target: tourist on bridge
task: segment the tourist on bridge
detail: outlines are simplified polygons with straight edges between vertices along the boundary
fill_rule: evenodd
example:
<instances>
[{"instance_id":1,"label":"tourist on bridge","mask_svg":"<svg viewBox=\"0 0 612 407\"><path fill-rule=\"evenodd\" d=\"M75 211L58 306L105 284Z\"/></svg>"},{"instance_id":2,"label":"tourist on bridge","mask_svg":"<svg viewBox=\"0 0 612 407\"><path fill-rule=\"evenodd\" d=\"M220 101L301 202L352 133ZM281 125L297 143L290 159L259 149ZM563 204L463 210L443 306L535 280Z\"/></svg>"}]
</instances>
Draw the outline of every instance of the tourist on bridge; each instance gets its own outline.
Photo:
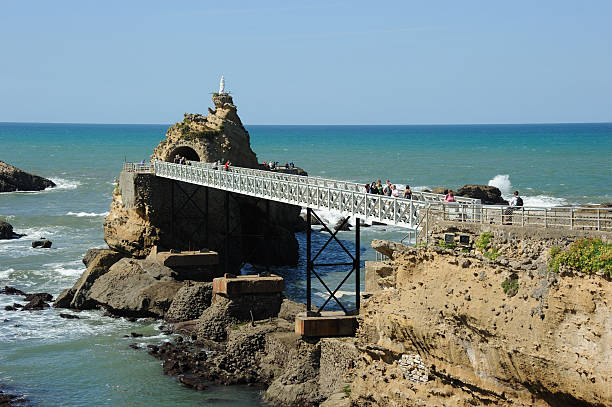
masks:
<instances>
[{"instance_id":1,"label":"tourist on bridge","mask_svg":"<svg viewBox=\"0 0 612 407\"><path fill-rule=\"evenodd\" d=\"M448 194L447 192L445 199L445 202L455 202L455 199L452 190L448 190Z\"/></svg>"},{"instance_id":2,"label":"tourist on bridge","mask_svg":"<svg viewBox=\"0 0 612 407\"><path fill-rule=\"evenodd\" d=\"M224 170L227 171L229 171L229 168L231 164L232 163L228 160L225 164L224 166Z\"/></svg>"},{"instance_id":3,"label":"tourist on bridge","mask_svg":"<svg viewBox=\"0 0 612 407\"><path fill-rule=\"evenodd\" d=\"M370 193L371 187L372 186L368 183L366 183L365 186L365 193Z\"/></svg>"},{"instance_id":4,"label":"tourist on bridge","mask_svg":"<svg viewBox=\"0 0 612 407\"><path fill-rule=\"evenodd\" d=\"M412 193L408 184L406 184L405 189L403 193L403 198L406 199L412 199Z\"/></svg>"},{"instance_id":5,"label":"tourist on bridge","mask_svg":"<svg viewBox=\"0 0 612 407\"><path fill-rule=\"evenodd\" d=\"M384 187L383 188L383 194L387 196L391 196L392 194L392 192L391 183L389 179L387 179Z\"/></svg>"},{"instance_id":6,"label":"tourist on bridge","mask_svg":"<svg viewBox=\"0 0 612 407\"><path fill-rule=\"evenodd\" d=\"M370 186L369 193L372 194L378 194L378 190L375 182L372 182Z\"/></svg>"},{"instance_id":7,"label":"tourist on bridge","mask_svg":"<svg viewBox=\"0 0 612 407\"><path fill-rule=\"evenodd\" d=\"M377 194L384 195L384 192L381 181L382 180L378 179L376 184Z\"/></svg>"},{"instance_id":8,"label":"tourist on bridge","mask_svg":"<svg viewBox=\"0 0 612 407\"><path fill-rule=\"evenodd\" d=\"M391 189L390 187L391 192L391 196L396 197L396 198L399 197L399 191L396 186L397 185L391 185Z\"/></svg>"}]
</instances>

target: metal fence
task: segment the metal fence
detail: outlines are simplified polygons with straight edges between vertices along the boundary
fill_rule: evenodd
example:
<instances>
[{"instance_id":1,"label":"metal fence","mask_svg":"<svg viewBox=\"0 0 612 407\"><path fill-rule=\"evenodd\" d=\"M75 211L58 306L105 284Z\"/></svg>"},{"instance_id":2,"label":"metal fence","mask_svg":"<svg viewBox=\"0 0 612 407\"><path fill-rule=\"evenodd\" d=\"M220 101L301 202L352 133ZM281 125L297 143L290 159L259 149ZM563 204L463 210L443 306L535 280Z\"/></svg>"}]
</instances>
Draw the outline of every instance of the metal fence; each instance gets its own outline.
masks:
<instances>
[{"instance_id":1,"label":"metal fence","mask_svg":"<svg viewBox=\"0 0 612 407\"><path fill-rule=\"evenodd\" d=\"M468 205L448 203L441 205L431 205L428 209L430 216L444 220L481 223L486 224L509 225L526 227L563 228L563 229L586 230L612 231L612 208L592 207L512 207L496 205Z\"/></svg>"},{"instance_id":2,"label":"metal fence","mask_svg":"<svg viewBox=\"0 0 612 407\"><path fill-rule=\"evenodd\" d=\"M124 163L124 170L129 171L154 172L157 176L238 193L284 203L321 210L335 211L345 216L353 216L369 222L374 221L385 224L415 229L426 219L438 219L474 223L585 230L612 231L612 208L566 207L528 207L510 208L506 206L490 205L482 205L477 199L467 198L458 198L458 202L452 203L441 202L439 194L423 193L413 193L413 200L364 193L361 184L314 177L307 177L276 172L234 167L227 171L214 169L211 163L190 162L190 166L157 161L153 165L129 163Z\"/></svg>"},{"instance_id":3,"label":"metal fence","mask_svg":"<svg viewBox=\"0 0 612 407\"><path fill-rule=\"evenodd\" d=\"M145 163L146 164L138 163L124 162L123 165L123 169L124 171L133 172L142 172L155 173L153 164Z\"/></svg>"}]
</instances>

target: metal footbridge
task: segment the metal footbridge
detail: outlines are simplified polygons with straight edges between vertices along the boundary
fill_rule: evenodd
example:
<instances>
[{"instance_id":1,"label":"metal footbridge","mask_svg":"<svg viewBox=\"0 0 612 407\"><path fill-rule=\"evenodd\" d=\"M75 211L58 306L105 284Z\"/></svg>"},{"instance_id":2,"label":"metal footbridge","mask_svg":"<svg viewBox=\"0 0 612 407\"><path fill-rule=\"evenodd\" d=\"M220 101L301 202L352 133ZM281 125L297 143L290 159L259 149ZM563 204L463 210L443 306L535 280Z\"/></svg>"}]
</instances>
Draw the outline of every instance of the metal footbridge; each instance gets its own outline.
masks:
<instances>
[{"instance_id":1,"label":"metal footbridge","mask_svg":"<svg viewBox=\"0 0 612 407\"><path fill-rule=\"evenodd\" d=\"M284 172L232 167L227 170L218 169L211 163L192 161L182 164L156 161L152 164L124 163L124 171L147 173L178 182L181 191L180 182L191 184L207 189L212 188L225 191L225 248L221 248L227 274L229 265L229 248L231 233L229 225L229 205L230 193L234 193L302 207L306 209L306 292L308 316L321 317L320 313L332 300L348 315L354 315L360 309L360 221L373 222L405 228L416 234L416 230L421 227L425 228L425 237L430 219L450 220L463 222L512 225L517 226L612 231L612 208L590 207L560 207L552 208L524 207L512 208L496 205L482 205L479 199L455 197L456 202L444 202L444 195L413 191L411 199L399 198L366 193L364 185L352 182L290 174ZM336 234L351 216L355 218L355 252L350 252ZM354 276L355 310L350 310L337 298L337 293L350 276ZM333 289L328 286L320 269L339 266L351 268L340 283ZM329 296L316 312L312 312L312 278L318 280ZM316 249L313 247L311 221L317 219L330 236L326 243ZM323 261L322 253L334 239L347 257L346 262L340 262L336 257L330 262ZM333 232L317 214L320 209L340 214L344 219L338 229ZM266 205L266 217L269 217L269 205ZM205 205L208 206L208 191ZM205 225L208 218L206 208ZM172 193L174 199L174 181ZM187 195L190 200L193 194Z\"/></svg>"},{"instance_id":2,"label":"metal footbridge","mask_svg":"<svg viewBox=\"0 0 612 407\"><path fill-rule=\"evenodd\" d=\"M124 163L124 169L130 171L153 172L156 176L259 198L313 209L335 212L347 218L352 217L369 222L376 222L415 230L424 224L423 220L429 218L475 223L498 224L510 224L516 226L612 231L612 208L590 207L520 207L510 210L504 205L484 205L477 199L455 196L456 202L444 202L444 195L413 191L411 199L407 199L366 193L363 184L317 177L296 175L280 172L237 167L230 167L228 171L216 169L212 163L189 161L187 165L156 161L152 164Z\"/></svg>"}]
</instances>

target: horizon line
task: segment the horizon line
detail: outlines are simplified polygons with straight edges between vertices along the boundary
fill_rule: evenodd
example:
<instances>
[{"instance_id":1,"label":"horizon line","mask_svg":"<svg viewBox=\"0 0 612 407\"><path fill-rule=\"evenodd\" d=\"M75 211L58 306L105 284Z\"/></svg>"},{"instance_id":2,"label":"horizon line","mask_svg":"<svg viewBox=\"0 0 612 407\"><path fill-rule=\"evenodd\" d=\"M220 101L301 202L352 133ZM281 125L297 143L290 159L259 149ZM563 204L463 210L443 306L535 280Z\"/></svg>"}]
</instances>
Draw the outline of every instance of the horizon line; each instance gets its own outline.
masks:
<instances>
[{"instance_id":1,"label":"horizon line","mask_svg":"<svg viewBox=\"0 0 612 407\"><path fill-rule=\"evenodd\" d=\"M510 126L511 125L547 125L570 124L612 124L612 121L598 121L590 122L571 121L567 122L525 122L521 123L517 122L492 122L470 123L447 123L393 124L244 124L244 126L320 126L378 126L382 127L397 126L475 126L498 125ZM171 126L176 123L111 123L81 122L45 122L27 121L23 122L15 121L0 121L0 124L41 124L64 125L111 125L134 126L158 126L167 125Z\"/></svg>"}]
</instances>

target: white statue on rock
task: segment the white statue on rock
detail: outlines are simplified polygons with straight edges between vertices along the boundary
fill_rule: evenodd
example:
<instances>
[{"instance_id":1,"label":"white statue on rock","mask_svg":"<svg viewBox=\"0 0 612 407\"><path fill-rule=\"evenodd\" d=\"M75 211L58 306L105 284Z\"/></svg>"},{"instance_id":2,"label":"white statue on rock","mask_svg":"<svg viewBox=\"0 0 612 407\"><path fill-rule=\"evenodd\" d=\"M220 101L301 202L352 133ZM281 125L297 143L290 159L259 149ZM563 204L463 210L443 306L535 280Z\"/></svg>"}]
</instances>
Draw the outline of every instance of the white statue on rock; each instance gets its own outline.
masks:
<instances>
[{"instance_id":1,"label":"white statue on rock","mask_svg":"<svg viewBox=\"0 0 612 407\"><path fill-rule=\"evenodd\" d=\"M222 94L226 93L225 90L225 82L223 74L220 81L219 90L218 94Z\"/></svg>"}]
</instances>

